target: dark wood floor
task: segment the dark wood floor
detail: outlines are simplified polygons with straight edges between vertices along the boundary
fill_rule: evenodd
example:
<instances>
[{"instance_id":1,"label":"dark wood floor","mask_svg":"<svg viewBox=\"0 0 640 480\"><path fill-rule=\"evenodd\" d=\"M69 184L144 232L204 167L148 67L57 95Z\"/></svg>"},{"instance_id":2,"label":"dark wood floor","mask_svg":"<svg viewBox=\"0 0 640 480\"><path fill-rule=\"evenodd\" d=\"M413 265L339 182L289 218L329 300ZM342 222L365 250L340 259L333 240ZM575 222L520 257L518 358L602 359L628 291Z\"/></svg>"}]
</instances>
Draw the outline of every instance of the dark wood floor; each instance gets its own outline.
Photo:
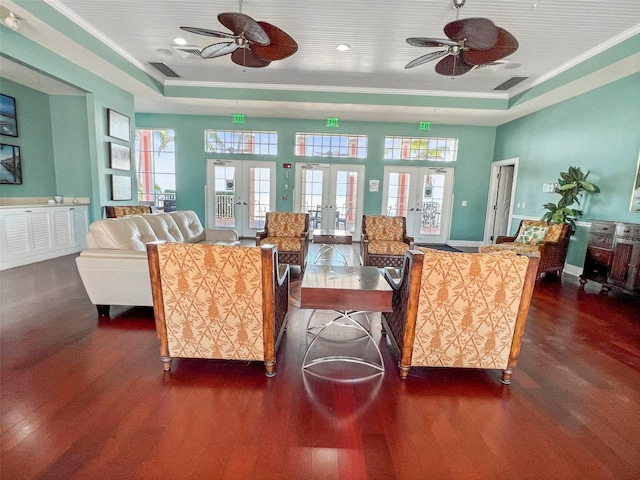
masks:
<instances>
[{"instance_id":1,"label":"dark wood floor","mask_svg":"<svg viewBox=\"0 0 640 480\"><path fill-rule=\"evenodd\" d=\"M522 353L510 387L498 383L499 372L445 369L413 369L407 381L400 380L390 348L379 335L379 316L372 319L387 369L386 374L360 381L353 380L364 368L345 363L332 372L341 382L302 372L301 363L308 340L303 329L308 313L292 307L291 322L279 354L276 377L267 379L260 363L176 360L170 374L163 374L154 331L152 309L115 307L111 319L99 319L78 278L73 255L1 272L1 479L189 479L617 479L640 479L640 304L620 294L600 295L598 285L589 283L583 292L574 277L538 280L528 321Z\"/></svg>"}]
</instances>

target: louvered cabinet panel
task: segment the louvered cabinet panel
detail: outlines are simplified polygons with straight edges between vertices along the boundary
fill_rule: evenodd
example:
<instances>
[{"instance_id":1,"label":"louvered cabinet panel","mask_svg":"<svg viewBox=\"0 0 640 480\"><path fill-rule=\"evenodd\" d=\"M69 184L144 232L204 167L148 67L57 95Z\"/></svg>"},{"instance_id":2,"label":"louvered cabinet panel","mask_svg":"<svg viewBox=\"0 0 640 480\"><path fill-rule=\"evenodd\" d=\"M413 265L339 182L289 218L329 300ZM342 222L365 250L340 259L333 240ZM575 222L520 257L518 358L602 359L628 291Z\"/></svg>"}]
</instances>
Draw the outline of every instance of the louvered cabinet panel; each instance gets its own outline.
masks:
<instances>
[{"instance_id":1,"label":"louvered cabinet panel","mask_svg":"<svg viewBox=\"0 0 640 480\"><path fill-rule=\"evenodd\" d=\"M73 246L73 239L72 220L73 210L66 207L59 207L52 209L52 217L54 232L55 244L56 248L67 248Z\"/></svg>"},{"instance_id":2,"label":"louvered cabinet panel","mask_svg":"<svg viewBox=\"0 0 640 480\"><path fill-rule=\"evenodd\" d=\"M21 211L7 210L0 213L1 235L0 241L1 241L0 249L2 261L13 259L23 258L31 255L31 251L29 239L27 212Z\"/></svg>"},{"instance_id":3,"label":"louvered cabinet panel","mask_svg":"<svg viewBox=\"0 0 640 480\"><path fill-rule=\"evenodd\" d=\"M42 209L33 209L27 212L28 216L30 239L32 251L33 254L40 254L50 252L53 248L53 243L50 219L50 212L44 208Z\"/></svg>"},{"instance_id":4,"label":"louvered cabinet panel","mask_svg":"<svg viewBox=\"0 0 640 480\"><path fill-rule=\"evenodd\" d=\"M74 246L85 248L86 246L86 236L88 229L88 208L84 206L74 208L73 223Z\"/></svg>"}]
</instances>

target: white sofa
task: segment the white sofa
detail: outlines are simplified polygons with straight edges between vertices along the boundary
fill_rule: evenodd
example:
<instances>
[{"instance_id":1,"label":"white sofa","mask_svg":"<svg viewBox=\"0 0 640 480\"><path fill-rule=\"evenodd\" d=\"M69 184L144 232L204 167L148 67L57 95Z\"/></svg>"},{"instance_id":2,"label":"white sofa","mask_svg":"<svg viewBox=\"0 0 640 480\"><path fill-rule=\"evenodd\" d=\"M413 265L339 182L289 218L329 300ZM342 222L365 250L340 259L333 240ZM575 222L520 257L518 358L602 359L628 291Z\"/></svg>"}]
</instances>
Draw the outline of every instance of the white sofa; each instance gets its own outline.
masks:
<instances>
[{"instance_id":1,"label":"white sofa","mask_svg":"<svg viewBox=\"0 0 640 480\"><path fill-rule=\"evenodd\" d=\"M146 248L147 243L159 241L174 242L226 244L238 244L238 234L235 230L212 229L204 229L197 215L192 211L177 211L169 213L138 215L97 220L90 225L87 235L87 247L76 259L77 267L90 300L97 306L99 315L109 315L109 306L114 305L153 306Z\"/></svg>"}]
</instances>

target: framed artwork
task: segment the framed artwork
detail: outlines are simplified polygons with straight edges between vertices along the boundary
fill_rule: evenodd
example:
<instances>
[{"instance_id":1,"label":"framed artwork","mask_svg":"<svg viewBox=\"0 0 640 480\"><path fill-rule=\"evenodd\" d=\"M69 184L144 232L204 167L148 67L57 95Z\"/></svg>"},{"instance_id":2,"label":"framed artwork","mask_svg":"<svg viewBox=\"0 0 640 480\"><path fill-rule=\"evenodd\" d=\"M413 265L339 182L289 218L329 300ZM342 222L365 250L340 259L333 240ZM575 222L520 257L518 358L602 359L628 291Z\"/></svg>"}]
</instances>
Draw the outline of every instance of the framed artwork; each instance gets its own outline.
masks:
<instances>
[{"instance_id":1,"label":"framed artwork","mask_svg":"<svg viewBox=\"0 0 640 480\"><path fill-rule=\"evenodd\" d=\"M111 175L111 200L132 200L132 178L128 176L116 175Z\"/></svg>"},{"instance_id":2,"label":"framed artwork","mask_svg":"<svg viewBox=\"0 0 640 480\"><path fill-rule=\"evenodd\" d=\"M22 184L21 163L20 147L6 144L0 144L0 184L13 184L17 185Z\"/></svg>"},{"instance_id":3,"label":"framed artwork","mask_svg":"<svg viewBox=\"0 0 640 480\"><path fill-rule=\"evenodd\" d=\"M114 138L129 142L130 140L130 121L129 117L111 109L107 109L108 123L108 135Z\"/></svg>"},{"instance_id":4,"label":"framed artwork","mask_svg":"<svg viewBox=\"0 0 640 480\"><path fill-rule=\"evenodd\" d=\"M112 142L111 141L109 145L110 155L110 168L114 169L125 170L129 171L131 168L131 160L130 155L131 151L130 147L121 145Z\"/></svg>"},{"instance_id":5,"label":"framed artwork","mask_svg":"<svg viewBox=\"0 0 640 480\"><path fill-rule=\"evenodd\" d=\"M16 106L15 98L0 93L0 134L14 137L18 137Z\"/></svg>"}]
</instances>

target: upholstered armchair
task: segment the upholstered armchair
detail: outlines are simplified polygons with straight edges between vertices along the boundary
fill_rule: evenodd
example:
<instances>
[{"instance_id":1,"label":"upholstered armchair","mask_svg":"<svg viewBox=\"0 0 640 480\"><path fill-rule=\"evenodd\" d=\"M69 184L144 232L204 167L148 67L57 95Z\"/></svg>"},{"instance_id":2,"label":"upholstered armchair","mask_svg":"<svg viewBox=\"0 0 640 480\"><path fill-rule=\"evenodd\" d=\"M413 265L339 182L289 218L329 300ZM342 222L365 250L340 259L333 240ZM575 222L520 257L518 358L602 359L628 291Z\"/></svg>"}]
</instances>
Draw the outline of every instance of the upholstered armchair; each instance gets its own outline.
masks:
<instances>
[{"instance_id":1,"label":"upholstered armchair","mask_svg":"<svg viewBox=\"0 0 640 480\"><path fill-rule=\"evenodd\" d=\"M152 207L148 205L128 205L126 206L105 206L106 214L106 218L117 218L125 216L140 214L152 214Z\"/></svg>"},{"instance_id":2,"label":"upholstered armchair","mask_svg":"<svg viewBox=\"0 0 640 480\"><path fill-rule=\"evenodd\" d=\"M482 254L478 253L456 253L420 248L406 253L402 270L385 269L385 276L393 288L393 312L383 313L383 328L398 356L401 378L405 380L412 366L502 369L501 383L509 384L520 353L521 343L535 281L538 258L519 255L511 252Z\"/></svg>"},{"instance_id":3,"label":"upholstered armchair","mask_svg":"<svg viewBox=\"0 0 640 480\"><path fill-rule=\"evenodd\" d=\"M291 265L299 265L301 269L301 273L304 273L307 260L309 245L309 224L310 218L309 214L302 213L282 212L266 212L265 226L264 230L256 232L256 245L275 244L278 249L279 262Z\"/></svg>"},{"instance_id":4,"label":"upholstered armchair","mask_svg":"<svg viewBox=\"0 0 640 480\"><path fill-rule=\"evenodd\" d=\"M414 238L406 235L406 218L397 216L369 215L363 215L362 225L361 252L361 265L375 266L380 268L387 267L400 268L403 264L405 252L413 247Z\"/></svg>"},{"instance_id":5,"label":"upholstered armchair","mask_svg":"<svg viewBox=\"0 0 640 480\"><path fill-rule=\"evenodd\" d=\"M518 253L538 257L539 259L538 275L547 272L561 275L565 264L569 243L571 230L569 223L555 224L548 224L543 221L521 220L516 236L498 236L495 244L480 247L479 251L484 253L509 250Z\"/></svg>"},{"instance_id":6,"label":"upholstered armchair","mask_svg":"<svg viewBox=\"0 0 640 480\"><path fill-rule=\"evenodd\" d=\"M276 353L285 329L288 310L289 266L278 264L276 247L272 245L257 247L175 243L151 243L147 246L157 337L165 370L170 370L172 358L178 357L254 361L264 361L267 377L275 376Z\"/></svg>"}]
</instances>

